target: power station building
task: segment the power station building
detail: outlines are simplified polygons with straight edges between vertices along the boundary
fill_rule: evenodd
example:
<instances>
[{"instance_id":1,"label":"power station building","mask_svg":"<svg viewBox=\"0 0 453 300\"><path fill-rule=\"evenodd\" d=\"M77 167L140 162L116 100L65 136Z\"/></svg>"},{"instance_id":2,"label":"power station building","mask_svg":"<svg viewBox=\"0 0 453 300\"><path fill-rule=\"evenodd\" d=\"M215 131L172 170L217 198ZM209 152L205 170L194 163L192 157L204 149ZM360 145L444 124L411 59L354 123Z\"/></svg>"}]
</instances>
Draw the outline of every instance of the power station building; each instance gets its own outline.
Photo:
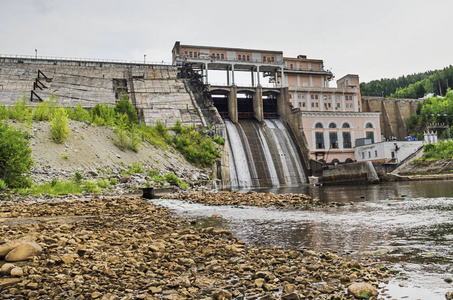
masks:
<instances>
[{"instance_id":1,"label":"power station building","mask_svg":"<svg viewBox=\"0 0 453 300\"><path fill-rule=\"evenodd\" d=\"M337 80L337 87L330 87L329 83L333 80L333 73L325 68L322 59L309 59L304 54L293 58L284 56L282 51L188 45L183 45L176 41L172 51L172 58L175 65L191 64L194 69L200 72L205 83L209 85L214 103L222 117L231 119L236 124L240 118L254 118L260 121L264 119L278 117L280 101L290 102L301 118L302 130L306 139L310 158L326 162L344 162L355 161L354 148L357 144L381 142L381 134L379 117L380 113L362 112L362 105L358 75L349 74Z\"/></svg>"}]
</instances>

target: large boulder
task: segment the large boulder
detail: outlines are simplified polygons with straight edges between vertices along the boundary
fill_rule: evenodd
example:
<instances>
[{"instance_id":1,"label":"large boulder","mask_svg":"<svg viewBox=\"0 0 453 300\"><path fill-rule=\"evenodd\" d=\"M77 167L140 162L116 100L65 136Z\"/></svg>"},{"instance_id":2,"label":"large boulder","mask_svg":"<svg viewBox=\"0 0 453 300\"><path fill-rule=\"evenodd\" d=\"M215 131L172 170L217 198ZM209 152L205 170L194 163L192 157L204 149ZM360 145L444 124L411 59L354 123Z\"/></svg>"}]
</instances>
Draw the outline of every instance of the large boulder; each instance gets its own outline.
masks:
<instances>
[{"instance_id":1,"label":"large boulder","mask_svg":"<svg viewBox=\"0 0 453 300\"><path fill-rule=\"evenodd\" d=\"M13 262L26 260L31 258L36 255L40 254L42 252L42 248L37 243L33 242L24 242L18 245L5 256L5 260L9 262Z\"/></svg>"},{"instance_id":2,"label":"large boulder","mask_svg":"<svg viewBox=\"0 0 453 300\"><path fill-rule=\"evenodd\" d=\"M372 285L368 283L362 282L358 282L351 284L348 288L348 294L352 295L358 299L368 299L373 296L377 296L379 294L376 288Z\"/></svg>"},{"instance_id":3,"label":"large boulder","mask_svg":"<svg viewBox=\"0 0 453 300\"><path fill-rule=\"evenodd\" d=\"M21 244L25 242L34 242L34 238L31 236L26 236L17 240L9 241L1 245L0 246L0 257L3 257L7 255L8 253Z\"/></svg>"}]
</instances>

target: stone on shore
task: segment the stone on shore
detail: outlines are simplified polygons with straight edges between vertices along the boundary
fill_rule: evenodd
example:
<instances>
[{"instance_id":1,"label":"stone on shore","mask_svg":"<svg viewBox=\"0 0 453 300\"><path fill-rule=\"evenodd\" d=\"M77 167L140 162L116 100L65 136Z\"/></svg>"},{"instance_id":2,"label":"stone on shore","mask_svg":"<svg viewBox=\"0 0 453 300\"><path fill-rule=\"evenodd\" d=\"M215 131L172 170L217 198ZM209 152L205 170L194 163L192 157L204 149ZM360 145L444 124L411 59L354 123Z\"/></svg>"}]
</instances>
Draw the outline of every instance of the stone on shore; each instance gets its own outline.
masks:
<instances>
[{"instance_id":1,"label":"stone on shore","mask_svg":"<svg viewBox=\"0 0 453 300\"><path fill-rule=\"evenodd\" d=\"M362 282L358 282L351 284L348 288L348 293L352 295L358 299L367 299L371 297L372 296L376 296L379 294L376 288L372 285L368 283Z\"/></svg>"},{"instance_id":2,"label":"stone on shore","mask_svg":"<svg viewBox=\"0 0 453 300\"><path fill-rule=\"evenodd\" d=\"M11 270L15 268L16 266L14 264L10 263L6 263L4 264L3 264L0 270L0 273L5 274L10 274Z\"/></svg>"},{"instance_id":3,"label":"stone on shore","mask_svg":"<svg viewBox=\"0 0 453 300\"><path fill-rule=\"evenodd\" d=\"M36 255L40 254L42 252L42 248L37 243L33 242L23 242L10 251L5 257L5 260L9 262L14 262L26 260L31 258Z\"/></svg>"},{"instance_id":4,"label":"stone on shore","mask_svg":"<svg viewBox=\"0 0 453 300\"><path fill-rule=\"evenodd\" d=\"M17 278L1 278L0 281L0 289L2 289L9 286L15 285L17 283L21 282L21 279Z\"/></svg>"}]
</instances>

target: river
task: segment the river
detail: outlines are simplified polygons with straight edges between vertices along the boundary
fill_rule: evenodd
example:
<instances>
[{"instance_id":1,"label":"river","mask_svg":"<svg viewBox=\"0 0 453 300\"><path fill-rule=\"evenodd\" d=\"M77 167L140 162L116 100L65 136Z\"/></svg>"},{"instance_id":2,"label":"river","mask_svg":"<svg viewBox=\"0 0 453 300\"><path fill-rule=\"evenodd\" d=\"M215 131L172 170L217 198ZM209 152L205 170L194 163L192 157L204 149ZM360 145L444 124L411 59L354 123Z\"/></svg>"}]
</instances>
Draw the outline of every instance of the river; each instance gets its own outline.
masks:
<instances>
[{"instance_id":1,"label":"river","mask_svg":"<svg viewBox=\"0 0 453 300\"><path fill-rule=\"evenodd\" d=\"M390 268L398 272L386 287L387 291L383 296L392 299L419 299L430 300L445 299L444 295L448 291L453 291L453 286L443 279L453 277L453 181L421 181L415 182L382 183L374 185L309 187L263 190L276 193L291 192L304 193L317 198L324 202L337 202L347 204L343 206L309 210L219 206L208 206L167 199L153 200L153 203L167 207L181 216L198 219L198 223L207 226L216 226L231 230L234 235L253 246L273 246L291 249L309 248L318 251L335 250L342 254L361 255L373 255ZM213 220L210 216L215 213L223 215L223 220ZM393 201L391 197L401 197Z\"/></svg>"}]
</instances>

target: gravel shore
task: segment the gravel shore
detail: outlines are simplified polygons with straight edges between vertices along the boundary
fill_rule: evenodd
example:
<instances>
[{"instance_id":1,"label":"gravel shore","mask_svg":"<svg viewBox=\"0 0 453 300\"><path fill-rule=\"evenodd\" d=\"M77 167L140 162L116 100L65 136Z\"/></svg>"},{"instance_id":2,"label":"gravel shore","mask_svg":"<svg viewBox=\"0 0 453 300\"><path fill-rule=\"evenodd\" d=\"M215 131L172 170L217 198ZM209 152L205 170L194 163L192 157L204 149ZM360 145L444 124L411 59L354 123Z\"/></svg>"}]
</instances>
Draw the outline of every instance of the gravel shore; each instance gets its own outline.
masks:
<instances>
[{"instance_id":1,"label":"gravel shore","mask_svg":"<svg viewBox=\"0 0 453 300\"><path fill-rule=\"evenodd\" d=\"M139 198L98 196L75 200L62 198L38 203L3 202L0 206L0 252L18 240L37 245L42 251L35 252L26 260L5 262L5 257L0 257L0 299L238 299L354 299L352 287L364 283L368 287L375 287L389 277L385 268L365 257L360 261L331 252L320 253L304 249L254 248L246 245L226 230L214 228L200 228L164 209ZM370 299L376 299L374 290Z\"/></svg>"}]
</instances>

